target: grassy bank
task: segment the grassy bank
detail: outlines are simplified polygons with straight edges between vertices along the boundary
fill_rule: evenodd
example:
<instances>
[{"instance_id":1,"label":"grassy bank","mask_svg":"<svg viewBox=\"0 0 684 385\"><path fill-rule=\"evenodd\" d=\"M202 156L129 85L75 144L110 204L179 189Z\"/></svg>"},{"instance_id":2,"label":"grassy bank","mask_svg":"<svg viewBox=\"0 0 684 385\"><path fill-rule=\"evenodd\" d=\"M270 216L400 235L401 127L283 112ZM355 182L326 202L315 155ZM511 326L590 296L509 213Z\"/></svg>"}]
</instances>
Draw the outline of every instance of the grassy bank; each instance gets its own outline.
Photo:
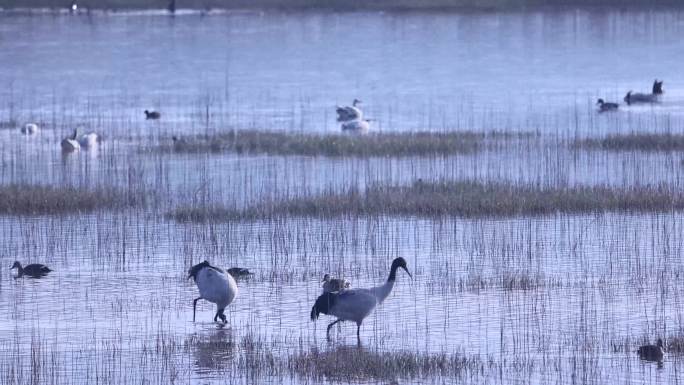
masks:
<instances>
[{"instance_id":1,"label":"grassy bank","mask_svg":"<svg viewBox=\"0 0 684 385\"><path fill-rule=\"evenodd\" d=\"M284 216L323 217L387 215L428 217L453 216L470 218L475 217L507 217L525 215L544 215L556 213L580 213L616 211L637 212L661 212L684 209L684 192L662 187L648 187L616 188L604 186L580 186L565 188L557 188L501 183L486 184L478 182L417 182L409 186L387 185L370 186L365 192L352 188L342 192L330 192L319 195L287 198L266 202L241 210L217 206L181 206L167 215L178 222L206 222L265 219Z\"/></svg>"},{"instance_id":2,"label":"grassy bank","mask_svg":"<svg viewBox=\"0 0 684 385\"><path fill-rule=\"evenodd\" d=\"M128 194L112 188L103 188L88 189L66 186L54 187L50 186L22 184L13 184L0 187L0 215L74 214L91 212L100 209L109 209L121 207L128 207L143 203L145 199L145 194Z\"/></svg>"},{"instance_id":3,"label":"grassy bank","mask_svg":"<svg viewBox=\"0 0 684 385\"><path fill-rule=\"evenodd\" d=\"M533 133L507 133L495 132L481 133L466 131L441 133L425 132L403 133L387 133L366 135L320 134L262 131L235 131L210 136L182 137L167 141L146 151L166 153L184 153L188 154L217 153L322 156L334 157L339 156L370 157L379 156L419 156L465 154L472 153L503 140L534 137Z\"/></svg>"},{"instance_id":4,"label":"grassy bank","mask_svg":"<svg viewBox=\"0 0 684 385\"><path fill-rule=\"evenodd\" d=\"M632 133L626 134L609 135L603 138L595 139L581 139L574 142L574 148L596 149L600 149L612 151L643 151L647 152L660 151L670 152L671 151L684 151L684 135L667 133L662 134L646 133Z\"/></svg>"}]
</instances>

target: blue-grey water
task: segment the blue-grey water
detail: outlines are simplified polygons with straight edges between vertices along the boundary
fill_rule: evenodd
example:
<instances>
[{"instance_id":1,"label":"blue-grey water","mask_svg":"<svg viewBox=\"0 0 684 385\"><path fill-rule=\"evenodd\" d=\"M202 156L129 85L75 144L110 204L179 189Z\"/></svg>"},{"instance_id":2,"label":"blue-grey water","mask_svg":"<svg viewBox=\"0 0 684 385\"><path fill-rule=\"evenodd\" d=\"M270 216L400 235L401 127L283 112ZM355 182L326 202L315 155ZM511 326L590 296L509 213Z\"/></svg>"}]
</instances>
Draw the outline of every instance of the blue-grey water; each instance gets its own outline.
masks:
<instances>
[{"instance_id":1,"label":"blue-grey water","mask_svg":"<svg viewBox=\"0 0 684 385\"><path fill-rule=\"evenodd\" d=\"M269 198L379 182L407 183L416 179L470 179L562 186L606 184L627 187L658 184L681 188L683 157L677 153L578 151L566 145L574 138L629 132L681 132L684 102L680 63L684 62L684 14L678 11L575 10L558 12L460 14L414 13L182 13L172 18L162 12L122 12L73 15L44 12L0 14L0 181L57 185L139 187L157 195L148 207L63 216L1 216L0 230L0 383L318 383L302 375L254 369L249 360L266 365L268 358L251 355L250 343L260 342L277 358L287 360L304 352L333 350L356 343L352 324L333 332L333 343L324 342L327 317L312 324L308 316L325 272L347 277L358 288L383 282L392 258L404 256L415 279L400 274L394 293L362 327L363 348L375 352L411 351L420 354L456 354L489 363L459 379L471 383L680 383L682 366L677 353L669 354L662 368L639 361L633 352L640 343L660 337L674 343L682 328L682 217L681 213L568 215L490 219L345 218L332 220L288 219L250 223L188 225L166 220L164 213L178 204L204 202L243 205ZM147 153L143 149L173 136L217 132L234 128L338 132L333 106L350 102L359 97L376 131L435 130L526 131L536 134L517 143L470 154L444 157L367 159L223 154L184 155ZM227 310L229 326L220 330L211 321L214 307L201 302L195 324L190 313L198 290L186 278L187 267L205 258L221 266L244 266L256 272L252 279L239 282L240 296ZM665 80L661 104L627 107L614 114L598 114L593 104L598 97L618 102L629 89L647 92L654 78ZM105 138L98 150L62 156L58 142L75 128L96 131ZM14 260L48 263L55 271L43 280L13 279L8 270ZM33 137L21 137L15 124L38 121L42 130ZM433 373L419 379L399 379L399 383L447 383L453 380ZM143 109L161 110L161 121L144 121ZM384 376L360 382L386 383ZM219 343L236 341L232 350Z\"/></svg>"}]
</instances>

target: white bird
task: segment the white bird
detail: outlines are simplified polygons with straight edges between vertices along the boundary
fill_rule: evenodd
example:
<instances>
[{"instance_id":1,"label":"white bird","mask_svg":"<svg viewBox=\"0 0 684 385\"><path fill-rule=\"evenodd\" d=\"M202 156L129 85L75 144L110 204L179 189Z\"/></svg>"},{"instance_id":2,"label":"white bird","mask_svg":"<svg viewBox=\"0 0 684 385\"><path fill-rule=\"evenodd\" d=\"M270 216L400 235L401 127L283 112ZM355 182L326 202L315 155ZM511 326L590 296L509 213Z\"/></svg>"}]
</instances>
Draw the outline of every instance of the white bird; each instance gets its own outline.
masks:
<instances>
[{"instance_id":1,"label":"white bird","mask_svg":"<svg viewBox=\"0 0 684 385\"><path fill-rule=\"evenodd\" d=\"M338 115L337 120L339 122L345 122L353 120L361 120L363 115L361 110L356 106L362 102L358 99L354 99L352 106L344 106L346 107L338 106L336 107L336 111Z\"/></svg>"},{"instance_id":2,"label":"white bird","mask_svg":"<svg viewBox=\"0 0 684 385\"><path fill-rule=\"evenodd\" d=\"M96 147L98 144L98 137L96 133L92 132L89 133L81 135L78 141L81 147L87 149Z\"/></svg>"},{"instance_id":3,"label":"white bird","mask_svg":"<svg viewBox=\"0 0 684 385\"><path fill-rule=\"evenodd\" d=\"M323 291L324 293L329 292L337 292L342 290L349 289L351 286L350 282L344 279L338 278L331 278L330 274L325 274L322 283Z\"/></svg>"},{"instance_id":4,"label":"white bird","mask_svg":"<svg viewBox=\"0 0 684 385\"><path fill-rule=\"evenodd\" d=\"M217 310L213 321L217 323L217 318L220 318L224 324L228 322L224 313L224 309L233 302L238 293L237 285L234 278L229 274L219 268L212 266L206 261L190 267L188 279L193 278L200 292L200 296L193 301L193 323L195 319L197 300L204 299L217 305Z\"/></svg>"},{"instance_id":5,"label":"white bird","mask_svg":"<svg viewBox=\"0 0 684 385\"><path fill-rule=\"evenodd\" d=\"M343 131L355 132L356 133L364 134L368 133L370 126L370 119L365 119L363 120L353 120L342 123L341 127Z\"/></svg>"},{"instance_id":6,"label":"white bird","mask_svg":"<svg viewBox=\"0 0 684 385\"><path fill-rule=\"evenodd\" d=\"M72 136L66 138L61 141L61 145L62 151L66 153L79 151L81 147L78 141L77 140L77 130L75 129L72 135Z\"/></svg>"},{"instance_id":7,"label":"white bird","mask_svg":"<svg viewBox=\"0 0 684 385\"><path fill-rule=\"evenodd\" d=\"M360 328L363 321L372 311L388 297L392 290L396 279L396 272L398 268L403 268L412 279L411 275L407 268L405 259L401 257L395 259L392 263L389 276L387 280L383 285L367 289L355 289L345 290L338 292L327 292L318 297L311 311L311 318L314 322L321 313L337 317L337 320L328 325L326 335L329 339L329 333L332 326L343 321L354 321L357 325L357 339L360 344Z\"/></svg>"},{"instance_id":8,"label":"white bird","mask_svg":"<svg viewBox=\"0 0 684 385\"><path fill-rule=\"evenodd\" d=\"M20 130L22 134L28 135L32 135L38 132L39 129L37 124L33 123L26 123Z\"/></svg>"}]
</instances>

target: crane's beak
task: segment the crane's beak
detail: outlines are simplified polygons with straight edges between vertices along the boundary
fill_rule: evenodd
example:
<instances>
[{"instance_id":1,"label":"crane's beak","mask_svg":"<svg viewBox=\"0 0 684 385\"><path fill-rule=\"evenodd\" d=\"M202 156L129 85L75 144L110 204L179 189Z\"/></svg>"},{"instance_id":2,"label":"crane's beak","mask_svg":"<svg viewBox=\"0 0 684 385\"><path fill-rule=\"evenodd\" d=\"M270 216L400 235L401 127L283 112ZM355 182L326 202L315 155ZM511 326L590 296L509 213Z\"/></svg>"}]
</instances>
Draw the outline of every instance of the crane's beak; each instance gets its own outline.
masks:
<instances>
[{"instance_id":1,"label":"crane's beak","mask_svg":"<svg viewBox=\"0 0 684 385\"><path fill-rule=\"evenodd\" d=\"M408 269L406 267L402 266L402 269L405 270L405 271L409 276L411 279L412 280L413 280L412 276Z\"/></svg>"}]
</instances>

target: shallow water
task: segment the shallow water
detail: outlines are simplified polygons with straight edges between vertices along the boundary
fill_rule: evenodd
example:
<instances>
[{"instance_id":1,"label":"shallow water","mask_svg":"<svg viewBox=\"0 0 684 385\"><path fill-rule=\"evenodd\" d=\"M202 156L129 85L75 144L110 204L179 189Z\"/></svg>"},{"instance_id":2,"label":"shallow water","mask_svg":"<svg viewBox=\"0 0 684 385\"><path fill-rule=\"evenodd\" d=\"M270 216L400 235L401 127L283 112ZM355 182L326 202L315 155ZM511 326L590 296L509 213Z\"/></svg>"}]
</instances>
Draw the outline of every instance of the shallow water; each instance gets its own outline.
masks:
<instances>
[{"instance_id":1,"label":"shallow water","mask_svg":"<svg viewBox=\"0 0 684 385\"><path fill-rule=\"evenodd\" d=\"M201 132L230 127L337 131L333 106L350 103L353 98L363 99L366 116L376 119L376 130L468 129L508 129L590 133L616 126L611 118L595 117L593 104L598 97L620 102L627 91L649 92L654 78L664 79L665 94L660 105L627 107L619 116L620 126L629 128L641 119L651 122L653 114L666 115L680 125L684 106L684 87L677 81L683 53L684 15L679 11L578 11L487 14L353 13L349 14L307 13L231 13L209 16L191 14L174 17L146 12L80 15L26 14L0 14L0 63L3 69L0 79L0 117L48 122L89 123L111 132L110 124L122 128L127 135L160 129L167 133ZM165 117L160 125L144 125L142 109L161 109Z\"/></svg>"},{"instance_id":2,"label":"shallow water","mask_svg":"<svg viewBox=\"0 0 684 385\"><path fill-rule=\"evenodd\" d=\"M567 215L497 219L344 218L331 220L295 218L249 223L177 225L163 215L178 204L215 202L239 206L262 200L380 182L409 183L417 178L520 182L556 186L607 184L626 187L653 184L681 187L682 157L675 153L611 153L570 148L571 139L628 131L680 131L684 93L677 83L684 28L681 12L577 12L448 15L360 13L346 14L291 13L189 14L171 18L155 13L69 15L0 13L0 122L40 120L42 131L34 137L17 139L16 129L0 129L0 179L3 184L19 182L142 189L155 194L150 205L118 212L48 216L0 217L0 379L3 383L291 383L346 382L329 375L314 379L295 371L292 361L303 352L340 352L342 358L356 353L353 324L334 328L332 344L325 341L326 316L313 324L308 318L325 272L349 278L356 288L383 283L392 258L405 257L415 280L400 273L394 293L362 327L363 352L412 352L418 355L459 354L481 365L458 378L467 383L671 383L681 380L681 362L675 353L668 356L663 368L639 361L633 351L646 340L681 338L682 213ZM471 154L445 157L352 159L348 158L162 154L141 152L142 147L168 140L169 135L256 128L336 132L333 106L359 96L381 130L450 129L529 131L539 135ZM240 296L227 310L229 325L221 330L212 321L213 307L201 301L194 324L190 306L198 291L186 277L187 267L205 258L222 267L248 266L256 275L239 283ZM615 114L596 114L591 104L599 95L619 100L626 89L648 90L654 76L666 80L662 104L630 108ZM98 151L62 156L57 143L76 126L95 130L106 138ZM12 279L7 269L14 260L46 263L56 271L42 280ZM400 383L445 383L454 378L438 373L425 373L417 378L398 378ZM141 111L148 107L163 111L160 122L145 122ZM357 382L390 383L392 375L367 377Z\"/></svg>"}]
</instances>

